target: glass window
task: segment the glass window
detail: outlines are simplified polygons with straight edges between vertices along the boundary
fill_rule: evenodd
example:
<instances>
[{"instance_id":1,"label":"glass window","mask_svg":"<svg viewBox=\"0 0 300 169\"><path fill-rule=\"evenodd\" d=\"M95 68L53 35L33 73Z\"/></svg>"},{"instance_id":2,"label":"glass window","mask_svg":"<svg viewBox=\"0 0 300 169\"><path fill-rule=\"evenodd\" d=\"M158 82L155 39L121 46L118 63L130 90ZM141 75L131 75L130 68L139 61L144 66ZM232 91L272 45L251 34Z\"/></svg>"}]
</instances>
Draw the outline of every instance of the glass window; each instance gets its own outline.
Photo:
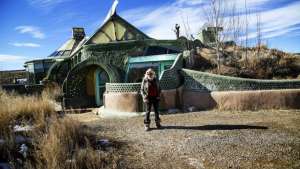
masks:
<instances>
[{"instance_id":1,"label":"glass window","mask_svg":"<svg viewBox=\"0 0 300 169\"><path fill-rule=\"evenodd\" d=\"M151 65L153 66L141 67L134 67L130 68L130 69L127 76L127 82L132 83L137 82L141 82L147 69L152 68L156 73L156 75L157 79L159 76L158 71L159 73L158 66Z\"/></svg>"},{"instance_id":2,"label":"glass window","mask_svg":"<svg viewBox=\"0 0 300 169\"><path fill-rule=\"evenodd\" d=\"M57 56L62 56L64 51L59 51L57 54Z\"/></svg>"},{"instance_id":3,"label":"glass window","mask_svg":"<svg viewBox=\"0 0 300 169\"><path fill-rule=\"evenodd\" d=\"M52 63L53 62L45 62L44 64L44 68L47 69L49 69L51 67Z\"/></svg>"},{"instance_id":4,"label":"glass window","mask_svg":"<svg viewBox=\"0 0 300 169\"><path fill-rule=\"evenodd\" d=\"M37 69L43 69L43 63L41 62L36 62L38 63L34 63L34 68Z\"/></svg>"},{"instance_id":5,"label":"glass window","mask_svg":"<svg viewBox=\"0 0 300 169\"><path fill-rule=\"evenodd\" d=\"M67 51L64 51L63 55L65 56L69 56L71 52L70 50L65 50Z\"/></svg>"},{"instance_id":6,"label":"glass window","mask_svg":"<svg viewBox=\"0 0 300 169\"><path fill-rule=\"evenodd\" d=\"M36 62L38 63L34 63L34 71L37 72L44 72L44 67L42 62Z\"/></svg>"},{"instance_id":7,"label":"glass window","mask_svg":"<svg viewBox=\"0 0 300 169\"><path fill-rule=\"evenodd\" d=\"M150 46L147 51L146 54L146 56L153 55L166 54L167 53L167 49L159 46Z\"/></svg>"},{"instance_id":8,"label":"glass window","mask_svg":"<svg viewBox=\"0 0 300 169\"><path fill-rule=\"evenodd\" d=\"M164 65L164 70L170 69L172 65L171 64L169 65Z\"/></svg>"},{"instance_id":9,"label":"glass window","mask_svg":"<svg viewBox=\"0 0 300 169\"><path fill-rule=\"evenodd\" d=\"M34 73L34 64L32 63L28 63L27 65L28 67L27 68L28 72L33 73Z\"/></svg>"}]
</instances>

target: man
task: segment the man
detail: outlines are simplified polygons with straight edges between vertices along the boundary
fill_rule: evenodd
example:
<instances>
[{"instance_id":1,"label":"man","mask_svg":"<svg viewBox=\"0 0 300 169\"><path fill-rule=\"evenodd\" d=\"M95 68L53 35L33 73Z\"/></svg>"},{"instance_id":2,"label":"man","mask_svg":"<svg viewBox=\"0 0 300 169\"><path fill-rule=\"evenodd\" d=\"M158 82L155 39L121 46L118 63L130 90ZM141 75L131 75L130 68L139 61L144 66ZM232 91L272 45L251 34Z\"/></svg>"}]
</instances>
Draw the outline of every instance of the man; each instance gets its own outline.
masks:
<instances>
[{"instance_id":1,"label":"man","mask_svg":"<svg viewBox=\"0 0 300 169\"><path fill-rule=\"evenodd\" d=\"M155 73L151 68L147 70L143 79L141 87L141 92L143 99L143 100L147 106L147 110L144 121L145 131L149 131L150 127L150 117L151 107L153 106L155 113L155 120L157 128L161 128L160 120L159 115L158 108L160 97L161 90L159 85L159 81L156 78Z\"/></svg>"}]
</instances>

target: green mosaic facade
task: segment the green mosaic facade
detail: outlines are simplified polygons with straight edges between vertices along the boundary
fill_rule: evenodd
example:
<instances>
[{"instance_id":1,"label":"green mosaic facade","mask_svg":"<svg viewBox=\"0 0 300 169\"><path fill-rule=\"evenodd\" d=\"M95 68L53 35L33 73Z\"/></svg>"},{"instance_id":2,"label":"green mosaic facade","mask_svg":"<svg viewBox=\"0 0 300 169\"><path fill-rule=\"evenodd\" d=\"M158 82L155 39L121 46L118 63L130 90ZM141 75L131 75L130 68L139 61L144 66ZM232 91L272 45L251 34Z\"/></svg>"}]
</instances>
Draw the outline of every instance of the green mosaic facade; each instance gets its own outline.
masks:
<instances>
[{"instance_id":1,"label":"green mosaic facade","mask_svg":"<svg viewBox=\"0 0 300 169\"><path fill-rule=\"evenodd\" d=\"M300 80L266 80L250 79L231 77L219 75L203 72L185 69L182 69L180 73L184 77L184 81L183 85L185 90L189 90L205 92L216 91L231 91L254 90L262 90L283 89L296 89L300 88Z\"/></svg>"}]
</instances>

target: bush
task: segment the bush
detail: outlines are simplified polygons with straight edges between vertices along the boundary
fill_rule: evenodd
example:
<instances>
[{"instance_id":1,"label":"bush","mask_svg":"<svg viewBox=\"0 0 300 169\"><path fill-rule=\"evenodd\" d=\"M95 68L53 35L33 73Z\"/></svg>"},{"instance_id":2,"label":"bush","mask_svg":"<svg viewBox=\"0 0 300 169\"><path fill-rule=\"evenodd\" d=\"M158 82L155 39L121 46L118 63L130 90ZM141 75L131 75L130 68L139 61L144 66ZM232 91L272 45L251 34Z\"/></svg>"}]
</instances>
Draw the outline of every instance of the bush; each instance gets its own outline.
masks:
<instances>
[{"instance_id":1,"label":"bush","mask_svg":"<svg viewBox=\"0 0 300 169\"><path fill-rule=\"evenodd\" d=\"M118 157L110 153L103 151L97 149L97 135L91 129L77 121L66 117L59 117L54 108L53 99L55 95L51 94L51 90L46 91L45 90L41 96L21 96L14 93L7 93L1 90L0 91L0 140L5 142L0 144L0 161L9 162L13 168L21 168L38 169L42 168L47 169L51 169L55 168L60 169L86 169L115 168ZM33 141L25 141L25 143L29 149L27 157L23 157L19 152L21 143L17 143L16 138L21 136L28 138ZM33 129L27 132L17 133L14 130L14 126L17 125L28 125L33 126Z\"/></svg>"}]
</instances>

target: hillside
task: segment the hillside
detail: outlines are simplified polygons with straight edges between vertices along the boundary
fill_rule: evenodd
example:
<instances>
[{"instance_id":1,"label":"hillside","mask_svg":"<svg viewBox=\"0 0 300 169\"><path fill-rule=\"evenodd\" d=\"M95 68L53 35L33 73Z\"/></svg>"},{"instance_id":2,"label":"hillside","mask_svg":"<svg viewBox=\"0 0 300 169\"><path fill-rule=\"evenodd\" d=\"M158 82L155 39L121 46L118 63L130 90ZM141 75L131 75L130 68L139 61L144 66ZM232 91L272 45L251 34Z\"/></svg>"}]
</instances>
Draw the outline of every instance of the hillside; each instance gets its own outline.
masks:
<instances>
[{"instance_id":1,"label":"hillside","mask_svg":"<svg viewBox=\"0 0 300 169\"><path fill-rule=\"evenodd\" d=\"M300 70L300 58L298 55L284 52L276 49L270 49L265 46L249 48L245 48L240 46L226 46L223 51L220 51L220 70L218 70L217 65L218 64L216 50L212 48L199 48L194 51L193 55L189 58L187 60L186 66L192 69L204 71L218 74L239 77L261 79L292 79L299 78Z\"/></svg>"}]
</instances>

